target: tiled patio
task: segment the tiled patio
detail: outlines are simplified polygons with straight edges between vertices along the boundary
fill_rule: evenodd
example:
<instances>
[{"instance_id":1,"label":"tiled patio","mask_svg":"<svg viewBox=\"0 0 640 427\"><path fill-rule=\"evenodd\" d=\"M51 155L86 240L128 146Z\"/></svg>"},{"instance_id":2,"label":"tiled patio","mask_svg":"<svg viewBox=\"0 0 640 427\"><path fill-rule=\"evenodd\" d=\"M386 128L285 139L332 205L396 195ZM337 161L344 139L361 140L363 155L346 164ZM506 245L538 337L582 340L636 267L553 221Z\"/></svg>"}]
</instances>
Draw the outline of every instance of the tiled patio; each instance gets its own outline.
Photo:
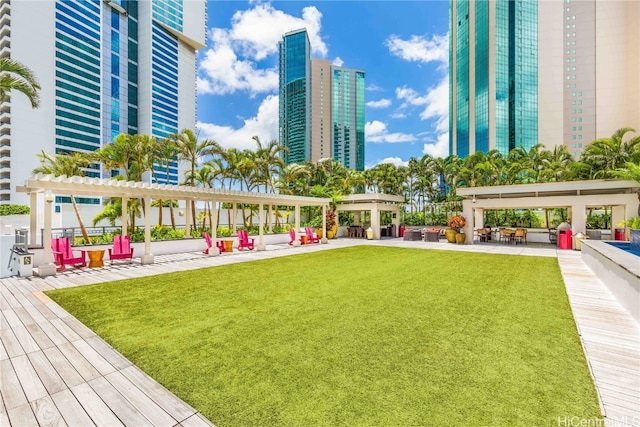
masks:
<instances>
[{"instance_id":1,"label":"tiled patio","mask_svg":"<svg viewBox=\"0 0 640 427\"><path fill-rule=\"evenodd\" d=\"M172 425L191 426L212 425L204 417L133 365L100 338L48 298L43 292L50 289L91 284L121 279L228 264L362 244L431 249L439 249L537 256L558 257L572 308L595 382L609 426L625 426L640 425L640 327L616 302L603 284L595 278L581 260L579 253L538 247L489 245L456 245L394 239L367 241L352 239L337 239L326 245L310 245L296 248L285 245L267 246L267 251L235 252L215 257L194 253L157 256L153 265L128 264L123 263L98 269L70 269L54 277L12 278L0 279L0 425L31 426L67 425L72 426L101 425Z\"/></svg>"}]
</instances>

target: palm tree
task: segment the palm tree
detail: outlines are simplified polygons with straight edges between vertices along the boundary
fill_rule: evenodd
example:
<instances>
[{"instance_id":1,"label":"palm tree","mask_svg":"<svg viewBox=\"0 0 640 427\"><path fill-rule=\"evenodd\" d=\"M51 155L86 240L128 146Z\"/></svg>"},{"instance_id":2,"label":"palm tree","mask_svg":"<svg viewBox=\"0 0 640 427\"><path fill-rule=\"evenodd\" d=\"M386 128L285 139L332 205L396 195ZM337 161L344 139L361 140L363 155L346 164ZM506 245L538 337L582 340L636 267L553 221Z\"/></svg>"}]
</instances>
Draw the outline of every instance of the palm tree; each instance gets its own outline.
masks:
<instances>
[{"instance_id":1,"label":"palm tree","mask_svg":"<svg viewBox=\"0 0 640 427\"><path fill-rule=\"evenodd\" d=\"M634 128L626 127L617 130L610 138L603 138L597 139L586 146L581 157L581 161L591 167L591 178L611 178L616 170L624 168L626 163L630 162L636 164L640 163L640 135L623 142L624 135L629 132L635 132Z\"/></svg>"},{"instance_id":2,"label":"palm tree","mask_svg":"<svg viewBox=\"0 0 640 427\"><path fill-rule=\"evenodd\" d=\"M66 154L50 155L43 150L37 155L40 161L40 166L34 169L32 173L52 174L56 176L66 175L67 176L84 176L84 168L88 167L91 161L87 156L77 152ZM90 243L89 237L75 200L75 196L69 195L79 224L83 238L86 243Z\"/></svg>"},{"instance_id":3,"label":"palm tree","mask_svg":"<svg viewBox=\"0 0 640 427\"><path fill-rule=\"evenodd\" d=\"M200 162L207 156L213 155L220 150L218 143L212 140L205 139L199 142L197 136L192 129L184 129L180 132L169 136L168 139L174 143L178 152L178 158L189 163L189 169L186 173L188 178L184 181L187 185L196 186L195 180L196 174L196 165ZM192 217L195 224L195 200L191 200Z\"/></svg>"},{"instance_id":4,"label":"palm tree","mask_svg":"<svg viewBox=\"0 0 640 427\"><path fill-rule=\"evenodd\" d=\"M177 159L178 152L177 148L170 139L166 139L157 142L154 148L154 155L156 159L164 168L165 178L164 183L169 185L169 179L171 162ZM169 206L170 210L170 216L172 227L175 231L175 218L174 213L173 200L170 200ZM158 200L159 212L159 226L162 226L163 217L162 219L163 205L162 200Z\"/></svg>"},{"instance_id":5,"label":"palm tree","mask_svg":"<svg viewBox=\"0 0 640 427\"><path fill-rule=\"evenodd\" d=\"M10 58L2 57L0 60L0 102L3 102L9 96L10 92L14 90L23 93L30 101L32 108L38 108L40 103L39 90L41 89L37 78L31 70L21 63Z\"/></svg>"}]
</instances>

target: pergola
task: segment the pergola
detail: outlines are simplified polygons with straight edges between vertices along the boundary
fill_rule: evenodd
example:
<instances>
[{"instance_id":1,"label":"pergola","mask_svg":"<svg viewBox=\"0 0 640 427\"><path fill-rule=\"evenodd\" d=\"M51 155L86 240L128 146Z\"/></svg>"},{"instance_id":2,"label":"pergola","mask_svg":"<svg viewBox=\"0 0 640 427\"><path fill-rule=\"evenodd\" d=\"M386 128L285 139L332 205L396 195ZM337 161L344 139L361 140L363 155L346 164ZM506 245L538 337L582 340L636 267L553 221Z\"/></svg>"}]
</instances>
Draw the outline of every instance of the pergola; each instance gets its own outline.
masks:
<instances>
[{"instance_id":1,"label":"pergola","mask_svg":"<svg viewBox=\"0 0 640 427\"><path fill-rule=\"evenodd\" d=\"M380 227L379 220L381 211L389 211L393 212L392 221L398 231L400 223L400 208L399 204L405 201L404 197L395 195L376 193L366 193L364 194L354 194L343 196L337 206L337 212L344 211L353 212L356 217L356 222L360 222L359 214L363 211L370 211L371 215L371 227L373 231L373 239L380 239Z\"/></svg>"},{"instance_id":2,"label":"pergola","mask_svg":"<svg viewBox=\"0 0 640 427\"><path fill-rule=\"evenodd\" d=\"M575 181L529 184L463 188L457 189L457 194L464 197L463 204L463 215L468 219L464 231L466 236L465 243L473 244L473 229L483 228L483 210L488 209L515 209L552 208L564 207L568 208L573 233L586 232L586 209L590 207L611 206L612 210L611 218L612 230L612 236L616 224L635 216L638 212L640 183L627 180L610 180Z\"/></svg>"},{"instance_id":3,"label":"pergola","mask_svg":"<svg viewBox=\"0 0 640 427\"><path fill-rule=\"evenodd\" d=\"M74 176L70 177L38 174L26 180L25 185L17 187L17 191L30 194L30 236L32 246L36 244L37 212L37 196L42 193L45 199L44 208L44 219L43 246L45 265L39 267L39 275L54 275L56 270L51 245L52 203L56 194L81 196L122 198L122 234L127 235L127 199L143 199L146 206L151 206L152 199L177 200L194 201L212 201L212 216L217 217L217 202L248 204L259 205L259 232L257 250L265 250L264 237L264 205L268 206L269 214L273 205L295 206L295 231L300 229L300 206L322 206L323 216L323 236L326 236L326 210L330 200L326 198L305 197L286 195L259 193L196 187L171 185ZM150 264L154 262L154 257L151 251L151 230L150 215L145 215L145 252L141 259L141 264ZM186 229L186 238L190 237L190 231L192 222L191 209L185 209ZM217 240L216 227L212 227L211 237L214 242ZM321 243L327 243L327 239L323 238ZM300 245L296 238L294 245ZM211 251L215 256L217 251Z\"/></svg>"}]
</instances>

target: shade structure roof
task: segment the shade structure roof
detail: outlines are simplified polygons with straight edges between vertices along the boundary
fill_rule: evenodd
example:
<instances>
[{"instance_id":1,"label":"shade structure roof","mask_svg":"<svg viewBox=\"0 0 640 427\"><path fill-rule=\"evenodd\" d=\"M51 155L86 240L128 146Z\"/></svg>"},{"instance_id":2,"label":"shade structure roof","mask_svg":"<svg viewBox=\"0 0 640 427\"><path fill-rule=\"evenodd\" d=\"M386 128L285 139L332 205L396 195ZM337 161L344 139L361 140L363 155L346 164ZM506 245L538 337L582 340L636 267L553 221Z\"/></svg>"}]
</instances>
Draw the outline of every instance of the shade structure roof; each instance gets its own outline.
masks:
<instances>
[{"instance_id":1,"label":"shade structure roof","mask_svg":"<svg viewBox=\"0 0 640 427\"><path fill-rule=\"evenodd\" d=\"M404 203L405 200L403 196L399 196L395 195L379 193L366 193L362 194L354 194L346 195L341 197L338 203L342 205L345 204L376 203L394 203L392 204Z\"/></svg>"},{"instance_id":2,"label":"shade structure roof","mask_svg":"<svg viewBox=\"0 0 640 427\"><path fill-rule=\"evenodd\" d=\"M608 179L598 180L574 181L527 184L460 188L456 190L457 194L468 199L474 197L477 199L496 199L531 197L567 196L588 195L621 194L630 194L640 190L640 183L630 180Z\"/></svg>"},{"instance_id":3,"label":"shade structure roof","mask_svg":"<svg viewBox=\"0 0 640 427\"><path fill-rule=\"evenodd\" d=\"M213 200L220 202L255 204L275 204L289 206L320 206L329 204L330 199L326 198L308 197L229 190L209 188L149 183L75 176L60 176L37 174L27 179L24 186L18 186L16 191L29 193L50 191L51 193L78 196L143 198L148 196L153 199L174 200Z\"/></svg>"}]
</instances>

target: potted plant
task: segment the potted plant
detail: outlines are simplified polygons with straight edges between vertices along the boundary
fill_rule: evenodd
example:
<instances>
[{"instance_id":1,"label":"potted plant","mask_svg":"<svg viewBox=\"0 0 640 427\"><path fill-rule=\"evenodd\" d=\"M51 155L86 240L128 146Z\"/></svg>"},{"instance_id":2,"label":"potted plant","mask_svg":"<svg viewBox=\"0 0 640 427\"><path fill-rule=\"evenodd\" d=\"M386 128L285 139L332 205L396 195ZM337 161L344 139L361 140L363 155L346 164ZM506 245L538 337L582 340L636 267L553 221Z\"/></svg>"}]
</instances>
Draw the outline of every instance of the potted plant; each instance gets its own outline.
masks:
<instances>
[{"instance_id":1,"label":"potted plant","mask_svg":"<svg viewBox=\"0 0 640 427\"><path fill-rule=\"evenodd\" d=\"M336 210L330 209L326 211L326 220L327 238L332 239L334 238L337 232Z\"/></svg>"},{"instance_id":2,"label":"potted plant","mask_svg":"<svg viewBox=\"0 0 640 427\"><path fill-rule=\"evenodd\" d=\"M466 224L466 219L462 216L455 215L449 218L448 223L449 229L445 231L445 236L449 243L457 243L459 239L459 243L464 243L464 235L460 234L462 229Z\"/></svg>"},{"instance_id":3,"label":"potted plant","mask_svg":"<svg viewBox=\"0 0 640 427\"><path fill-rule=\"evenodd\" d=\"M640 246L640 217L634 217L624 221L624 225L626 225L628 234L627 236L628 240L635 244Z\"/></svg>"}]
</instances>

